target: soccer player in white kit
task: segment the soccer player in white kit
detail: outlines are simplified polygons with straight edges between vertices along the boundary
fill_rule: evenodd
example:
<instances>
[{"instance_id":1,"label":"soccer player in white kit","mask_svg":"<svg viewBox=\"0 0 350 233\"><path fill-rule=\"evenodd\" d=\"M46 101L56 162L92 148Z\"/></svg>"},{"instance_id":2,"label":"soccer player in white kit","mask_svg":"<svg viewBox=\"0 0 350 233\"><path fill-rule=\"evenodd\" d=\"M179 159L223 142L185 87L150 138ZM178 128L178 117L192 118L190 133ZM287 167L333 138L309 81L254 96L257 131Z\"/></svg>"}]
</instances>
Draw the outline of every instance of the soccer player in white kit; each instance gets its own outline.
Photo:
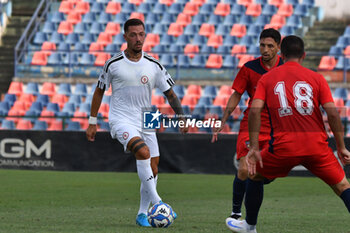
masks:
<instances>
[{"instance_id":1,"label":"soccer player in white kit","mask_svg":"<svg viewBox=\"0 0 350 233\"><path fill-rule=\"evenodd\" d=\"M159 88L166 96L170 105L177 115L183 115L183 111L179 100L172 89L174 82L169 74L163 66L155 59L141 50L146 36L143 21L136 19L128 19L124 25L124 38L127 43L127 50L118 53L106 62L99 77L97 86L94 93L91 105L91 111L89 121L89 126L85 133L89 141L94 141L96 132L97 116L98 112L104 92L111 84L112 92L109 114L110 131L112 138L116 139L123 145L126 152L130 151L135 155L137 171L141 183L140 194L140 207L136 219L136 223L141 226L150 226L147 220L147 211L150 204L154 204L162 201L156 190L159 156L159 151L158 144L155 132L142 130L142 112L146 109L150 109L151 105L152 89ZM185 127L180 129L181 133L186 133L189 129Z\"/></svg>"}]
</instances>

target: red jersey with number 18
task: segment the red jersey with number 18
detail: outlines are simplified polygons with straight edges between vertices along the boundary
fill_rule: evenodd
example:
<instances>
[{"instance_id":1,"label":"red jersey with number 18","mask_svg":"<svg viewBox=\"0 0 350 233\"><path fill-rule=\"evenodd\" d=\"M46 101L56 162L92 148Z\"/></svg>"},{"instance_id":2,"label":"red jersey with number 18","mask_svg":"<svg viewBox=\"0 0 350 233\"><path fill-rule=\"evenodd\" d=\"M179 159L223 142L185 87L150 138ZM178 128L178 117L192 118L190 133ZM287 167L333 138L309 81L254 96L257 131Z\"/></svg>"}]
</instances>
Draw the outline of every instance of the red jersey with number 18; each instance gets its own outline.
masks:
<instances>
[{"instance_id":1,"label":"red jersey with number 18","mask_svg":"<svg viewBox=\"0 0 350 233\"><path fill-rule=\"evenodd\" d=\"M295 62L288 62L283 65L276 68L267 73L259 80L254 99L260 99L265 102L270 118L272 131L271 132L271 138L269 148L269 152L282 156L286 156L291 155L296 156L320 154L328 153L328 148L327 136L324 125L320 108L320 105L333 101L332 95L329 86L323 76L306 68Z\"/></svg>"}]
</instances>

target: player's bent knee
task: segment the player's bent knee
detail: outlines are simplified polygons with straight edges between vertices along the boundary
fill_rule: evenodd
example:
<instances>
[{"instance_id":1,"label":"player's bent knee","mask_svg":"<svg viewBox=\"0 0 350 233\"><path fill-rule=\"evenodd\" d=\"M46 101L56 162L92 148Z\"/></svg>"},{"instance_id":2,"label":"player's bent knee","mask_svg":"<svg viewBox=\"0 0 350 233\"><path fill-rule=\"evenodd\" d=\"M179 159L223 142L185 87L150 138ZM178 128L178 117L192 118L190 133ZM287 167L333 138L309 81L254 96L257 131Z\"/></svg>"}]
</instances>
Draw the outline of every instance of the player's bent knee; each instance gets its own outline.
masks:
<instances>
[{"instance_id":1,"label":"player's bent knee","mask_svg":"<svg viewBox=\"0 0 350 233\"><path fill-rule=\"evenodd\" d=\"M141 143L141 144L138 145L140 146L135 146L139 148L135 148L133 152L136 158L137 159L142 160L151 158L150 157L150 153L149 149L145 143Z\"/></svg>"},{"instance_id":2,"label":"player's bent knee","mask_svg":"<svg viewBox=\"0 0 350 233\"><path fill-rule=\"evenodd\" d=\"M342 181L335 185L331 186L335 193L336 193L339 197L344 190L345 192L345 190L350 188L350 185L347 179L344 177L342 180Z\"/></svg>"}]
</instances>

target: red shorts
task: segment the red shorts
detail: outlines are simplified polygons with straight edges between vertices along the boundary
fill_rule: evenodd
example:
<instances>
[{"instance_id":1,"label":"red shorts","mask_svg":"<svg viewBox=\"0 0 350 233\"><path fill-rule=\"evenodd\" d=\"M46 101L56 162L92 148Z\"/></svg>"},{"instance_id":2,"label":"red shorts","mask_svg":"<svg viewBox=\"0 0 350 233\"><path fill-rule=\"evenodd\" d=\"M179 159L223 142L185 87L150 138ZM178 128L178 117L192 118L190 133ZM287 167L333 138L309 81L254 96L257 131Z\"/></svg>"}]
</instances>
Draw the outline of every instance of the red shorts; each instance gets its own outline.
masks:
<instances>
[{"instance_id":1,"label":"red shorts","mask_svg":"<svg viewBox=\"0 0 350 233\"><path fill-rule=\"evenodd\" d=\"M327 147L329 152L323 155L293 156L279 156L271 153L265 148L261 153L263 164L263 168L261 168L258 163L256 169L260 174L269 179L287 176L292 168L298 165L302 165L315 175L321 179L329 185L333 185L338 183L344 178L345 174L343 169L336 158L331 148Z\"/></svg>"},{"instance_id":2,"label":"red shorts","mask_svg":"<svg viewBox=\"0 0 350 233\"><path fill-rule=\"evenodd\" d=\"M246 156L249 150L249 133L247 132L240 132L237 139L236 151L237 153L237 160L238 160L243 157ZM261 151L269 146L270 135L264 134L260 134L259 137L259 147Z\"/></svg>"}]
</instances>

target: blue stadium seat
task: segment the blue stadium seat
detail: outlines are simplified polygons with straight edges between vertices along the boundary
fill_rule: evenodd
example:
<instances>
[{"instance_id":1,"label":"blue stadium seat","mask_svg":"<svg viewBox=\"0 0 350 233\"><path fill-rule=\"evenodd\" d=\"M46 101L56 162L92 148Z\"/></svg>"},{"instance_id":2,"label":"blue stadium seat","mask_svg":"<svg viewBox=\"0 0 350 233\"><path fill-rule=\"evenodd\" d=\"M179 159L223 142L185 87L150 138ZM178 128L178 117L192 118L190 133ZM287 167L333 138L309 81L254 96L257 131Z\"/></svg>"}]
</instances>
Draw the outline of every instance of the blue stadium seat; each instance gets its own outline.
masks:
<instances>
[{"instance_id":1,"label":"blue stadium seat","mask_svg":"<svg viewBox=\"0 0 350 233\"><path fill-rule=\"evenodd\" d=\"M230 34L231 30L231 26L220 23L217 27L216 30L215 34L218 35L224 35L222 36Z\"/></svg>"},{"instance_id":2,"label":"blue stadium seat","mask_svg":"<svg viewBox=\"0 0 350 233\"><path fill-rule=\"evenodd\" d=\"M55 11L57 12L53 12L51 16L52 17L49 17L51 22L59 24L57 23L59 23L65 20L65 17L63 13L61 12Z\"/></svg>"},{"instance_id":3,"label":"blue stadium seat","mask_svg":"<svg viewBox=\"0 0 350 233\"><path fill-rule=\"evenodd\" d=\"M164 54L160 56L160 63L164 65L166 68L170 67L174 67L175 65L174 59L174 55L170 54Z\"/></svg>"},{"instance_id":4,"label":"blue stadium seat","mask_svg":"<svg viewBox=\"0 0 350 233\"><path fill-rule=\"evenodd\" d=\"M118 33L115 37L114 35L113 44L121 45L126 42L124 38L122 33L119 34Z\"/></svg>"},{"instance_id":5,"label":"blue stadium seat","mask_svg":"<svg viewBox=\"0 0 350 233\"><path fill-rule=\"evenodd\" d=\"M158 14L165 14L163 13L167 12L168 8L165 4L160 4L162 3L157 2L154 7L152 11L153 13Z\"/></svg>"},{"instance_id":6,"label":"blue stadium seat","mask_svg":"<svg viewBox=\"0 0 350 233\"><path fill-rule=\"evenodd\" d=\"M198 119L204 119L205 113L206 115L207 110L205 106L195 106L195 107L192 112L192 114L193 118Z\"/></svg>"},{"instance_id":7,"label":"blue stadium seat","mask_svg":"<svg viewBox=\"0 0 350 233\"><path fill-rule=\"evenodd\" d=\"M232 24L235 24L239 22L239 17L236 15L234 15L230 14L226 16L223 21L223 25L227 25L231 27L234 25Z\"/></svg>"},{"instance_id":8,"label":"blue stadium seat","mask_svg":"<svg viewBox=\"0 0 350 233\"><path fill-rule=\"evenodd\" d=\"M9 110L10 110L11 106L10 107L10 103L3 101L5 102L0 102L0 115L3 116L7 115Z\"/></svg>"},{"instance_id":9,"label":"blue stadium seat","mask_svg":"<svg viewBox=\"0 0 350 233\"><path fill-rule=\"evenodd\" d=\"M65 40L65 39L64 35L57 32L53 32L49 41L57 44L61 42L64 42Z\"/></svg>"},{"instance_id":10,"label":"blue stadium seat","mask_svg":"<svg viewBox=\"0 0 350 233\"><path fill-rule=\"evenodd\" d=\"M199 12L199 14L204 14L208 15L214 12L215 8L215 5L209 3L205 3L200 7Z\"/></svg>"},{"instance_id":11,"label":"blue stadium seat","mask_svg":"<svg viewBox=\"0 0 350 233\"><path fill-rule=\"evenodd\" d=\"M104 12L105 8L104 4L100 2L93 2L93 3L90 8L90 12L99 13Z\"/></svg>"},{"instance_id":12,"label":"blue stadium seat","mask_svg":"<svg viewBox=\"0 0 350 233\"><path fill-rule=\"evenodd\" d=\"M88 92L87 89L87 85L84 83L79 83L77 84L76 84L74 92L75 95L86 96Z\"/></svg>"},{"instance_id":13,"label":"blue stadium seat","mask_svg":"<svg viewBox=\"0 0 350 233\"><path fill-rule=\"evenodd\" d=\"M74 46L74 51L83 52L87 52L89 51L89 47L88 44L84 44L80 42L77 42Z\"/></svg>"},{"instance_id":14,"label":"blue stadium seat","mask_svg":"<svg viewBox=\"0 0 350 233\"><path fill-rule=\"evenodd\" d=\"M213 99L217 96L218 90L219 89L215 86L211 85L207 85L203 90L203 92L201 96L204 97L209 97Z\"/></svg>"},{"instance_id":15,"label":"blue stadium seat","mask_svg":"<svg viewBox=\"0 0 350 233\"><path fill-rule=\"evenodd\" d=\"M347 26L345 29L344 33L343 34L344 37L350 37L350 26Z\"/></svg>"},{"instance_id":16,"label":"blue stadium seat","mask_svg":"<svg viewBox=\"0 0 350 233\"><path fill-rule=\"evenodd\" d=\"M156 45L154 48L153 46L152 52L157 53L163 53L168 52L168 48L167 46L162 44L160 44Z\"/></svg>"},{"instance_id":17,"label":"blue stadium seat","mask_svg":"<svg viewBox=\"0 0 350 233\"><path fill-rule=\"evenodd\" d=\"M87 95L85 99L84 103L90 103L91 104L93 96L93 95L95 88L91 91L92 94ZM94 86L96 87L95 84Z\"/></svg>"},{"instance_id":18,"label":"blue stadium seat","mask_svg":"<svg viewBox=\"0 0 350 233\"><path fill-rule=\"evenodd\" d=\"M260 15L260 17L259 15L254 23L254 25L262 26L263 28L267 23L268 25L270 21L270 17L267 15Z\"/></svg>"},{"instance_id":19,"label":"blue stadium seat","mask_svg":"<svg viewBox=\"0 0 350 233\"><path fill-rule=\"evenodd\" d=\"M185 115L191 115L191 110L189 106L187 105L182 105L183 111Z\"/></svg>"},{"instance_id":20,"label":"blue stadium seat","mask_svg":"<svg viewBox=\"0 0 350 233\"><path fill-rule=\"evenodd\" d=\"M114 54L120 51L120 46L116 44L109 44L105 47L104 51L110 53Z\"/></svg>"},{"instance_id":21,"label":"blue stadium seat","mask_svg":"<svg viewBox=\"0 0 350 233\"><path fill-rule=\"evenodd\" d=\"M37 117L38 116L39 116L43 109L43 104L40 102L33 102L30 108L28 109L31 111L35 113Z\"/></svg>"},{"instance_id":22,"label":"blue stadium seat","mask_svg":"<svg viewBox=\"0 0 350 233\"><path fill-rule=\"evenodd\" d=\"M114 22L121 24L125 24L124 23L129 17L129 13L125 13L122 12L118 13L115 17Z\"/></svg>"},{"instance_id":23,"label":"blue stadium seat","mask_svg":"<svg viewBox=\"0 0 350 233\"><path fill-rule=\"evenodd\" d=\"M226 55L231 53L231 46L223 45L222 45L218 47L216 52L219 54Z\"/></svg>"},{"instance_id":24,"label":"blue stadium seat","mask_svg":"<svg viewBox=\"0 0 350 233\"><path fill-rule=\"evenodd\" d=\"M68 121L67 123L67 127L64 129L67 131L80 131L81 129L80 123L75 121Z\"/></svg>"},{"instance_id":25,"label":"blue stadium seat","mask_svg":"<svg viewBox=\"0 0 350 233\"><path fill-rule=\"evenodd\" d=\"M84 15L82 17L82 21L83 23L87 23L92 24L92 23L97 21L97 17L95 12L90 12L92 11L88 12Z\"/></svg>"},{"instance_id":26,"label":"blue stadium seat","mask_svg":"<svg viewBox=\"0 0 350 233\"><path fill-rule=\"evenodd\" d=\"M71 33L67 35L65 42L66 43L71 45L76 43L80 41L80 37L79 34L75 33Z\"/></svg>"},{"instance_id":27,"label":"blue stadium seat","mask_svg":"<svg viewBox=\"0 0 350 233\"><path fill-rule=\"evenodd\" d=\"M65 95L70 96L72 92L71 89L71 84L69 83L60 83L58 89L57 93L60 94L61 94Z\"/></svg>"},{"instance_id":28,"label":"blue stadium seat","mask_svg":"<svg viewBox=\"0 0 350 233\"><path fill-rule=\"evenodd\" d=\"M206 15L200 13L198 14L194 16L193 16L191 24L195 25L199 25L199 26L206 22L207 20L207 19Z\"/></svg>"},{"instance_id":29,"label":"blue stadium seat","mask_svg":"<svg viewBox=\"0 0 350 233\"><path fill-rule=\"evenodd\" d=\"M177 38L176 43L176 45L179 45L184 46L190 43L190 38L192 38L188 35L183 35L185 34L181 35ZM170 47L169 50L170 52Z\"/></svg>"},{"instance_id":30,"label":"blue stadium seat","mask_svg":"<svg viewBox=\"0 0 350 233\"><path fill-rule=\"evenodd\" d=\"M242 5L238 4L234 4L231 8L231 10L230 14L233 15L237 15L242 16L240 15L245 15L246 8Z\"/></svg>"},{"instance_id":31,"label":"blue stadium seat","mask_svg":"<svg viewBox=\"0 0 350 233\"><path fill-rule=\"evenodd\" d=\"M110 129L109 123L104 121L101 121L98 123L100 130L109 131Z\"/></svg>"},{"instance_id":32,"label":"blue stadium seat","mask_svg":"<svg viewBox=\"0 0 350 233\"><path fill-rule=\"evenodd\" d=\"M238 133L240 128L240 121L236 121L234 122L233 123L231 128L231 132Z\"/></svg>"},{"instance_id":33,"label":"blue stadium seat","mask_svg":"<svg viewBox=\"0 0 350 233\"><path fill-rule=\"evenodd\" d=\"M185 93L185 87L182 85L176 85L172 87L173 90L179 99L182 99L184 97Z\"/></svg>"},{"instance_id":34,"label":"blue stadium seat","mask_svg":"<svg viewBox=\"0 0 350 233\"><path fill-rule=\"evenodd\" d=\"M61 112L68 113L66 114L70 117L73 117L74 113L76 110L76 106L77 106L79 105L72 102L68 102L66 103L65 103L61 111Z\"/></svg>"},{"instance_id":35,"label":"blue stadium seat","mask_svg":"<svg viewBox=\"0 0 350 233\"><path fill-rule=\"evenodd\" d=\"M283 26L280 30L281 35L284 36L293 35L295 34L295 30L294 27L285 25L286 26Z\"/></svg>"},{"instance_id":36,"label":"blue stadium seat","mask_svg":"<svg viewBox=\"0 0 350 233\"><path fill-rule=\"evenodd\" d=\"M223 17L219 15L217 15L213 13L209 15L209 18L207 22L208 23L216 26L222 23L223 21Z\"/></svg>"},{"instance_id":37,"label":"blue stadium seat","mask_svg":"<svg viewBox=\"0 0 350 233\"><path fill-rule=\"evenodd\" d=\"M151 12L152 8L152 4L148 2L144 2L140 4L137 10L137 12L144 13L142 14L147 14ZM148 15L147 16L148 18Z\"/></svg>"},{"instance_id":38,"label":"blue stadium seat","mask_svg":"<svg viewBox=\"0 0 350 233\"><path fill-rule=\"evenodd\" d=\"M89 32L92 34L98 35L99 34L105 30L105 28L103 24L98 22L93 22L90 28Z\"/></svg>"},{"instance_id":39,"label":"blue stadium seat","mask_svg":"<svg viewBox=\"0 0 350 233\"><path fill-rule=\"evenodd\" d=\"M333 95L333 97L337 98L341 98L345 101L347 100L348 94L348 89L345 87L339 87L335 89Z\"/></svg>"},{"instance_id":40,"label":"blue stadium seat","mask_svg":"<svg viewBox=\"0 0 350 233\"><path fill-rule=\"evenodd\" d=\"M85 32L81 41L81 43L90 45L91 43L96 41L96 37L95 35L88 32Z\"/></svg>"},{"instance_id":41,"label":"blue stadium seat","mask_svg":"<svg viewBox=\"0 0 350 233\"><path fill-rule=\"evenodd\" d=\"M89 115L90 115L91 105L90 103L81 103L79 106L79 110L80 112L84 112L88 114Z\"/></svg>"},{"instance_id":42,"label":"blue stadium seat","mask_svg":"<svg viewBox=\"0 0 350 233\"><path fill-rule=\"evenodd\" d=\"M57 28L55 23L48 21L46 21L43 26L41 32L45 33L49 33L50 34L54 32L55 31L57 31Z\"/></svg>"},{"instance_id":43,"label":"blue stadium seat","mask_svg":"<svg viewBox=\"0 0 350 233\"><path fill-rule=\"evenodd\" d=\"M66 52L70 50L71 50L71 48L70 44L68 44L64 42L60 42L58 45L57 49L55 50L61 52Z\"/></svg>"},{"instance_id":44,"label":"blue stadium seat","mask_svg":"<svg viewBox=\"0 0 350 233\"><path fill-rule=\"evenodd\" d=\"M263 27L261 26L251 24L250 26L249 24L246 35L252 36L254 37L258 37L263 29Z\"/></svg>"},{"instance_id":45,"label":"blue stadium seat","mask_svg":"<svg viewBox=\"0 0 350 233\"><path fill-rule=\"evenodd\" d=\"M15 122L11 120L7 120L6 119L2 120L1 128L3 129L7 129L11 130L16 129Z\"/></svg>"},{"instance_id":46,"label":"blue stadium seat","mask_svg":"<svg viewBox=\"0 0 350 233\"><path fill-rule=\"evenodd\" d=\"M261 15L271 16L277 13L277 9L278 10L276 6L268 4L267 4L263 6L262 9Z\"/></svg>"},{"instance_id":47,"label":"blue stadium seat","mask_svg":"<svg viewBox=\"0 0 350 233\"><path fill-rule=\"evenodd\" d=\"M238 58L236 56L226 55L225 57L224 55L222 67L225 68L232 68L237 67L237 66L239 62Z\"/></svg>"},{"instance_id":48,"label":"blue stadium seat","mask_svg":"<svg viewBox=\"0 0 350 233\"><path fill-rule=\"evenodd\" d=\"M48 65L63 65L63 57L62 53L58 52L53 52L48 58L47 66Z\"/></svg>"},{"instance_id":49,"label":"blue stadium seat","mask_svg":"<svg viewBox=\"0 0 350 233\"><path fill-rule=\"evenodd\" d=\"M113 19L112 15L105 12L102 12L98 18L98 21L96 22L103 24L107 24L108 22L112 22L113 20Z\"/></svg>"},{"instance_id":50,"label":"blue stadium seat","mask_svg":"<svg viewBox=\"0 0 350 233\"><path fill-rule=\"evenodd\" d=\"M224 0L223 2L227 4L230 4L231 6L237 3L237 0Z\"/></svg>"},{"instance_id":51,"label":"blue stadium seat","mask_svg":"<svg viewBox=\"0 0 350 233\"><path fill-rule=\"evenodd\" d=\"M208 41L207 37L197 34L195 35L194 36L192 42L193 46L194 45L202 46L207 44L207 39Z\"/></svg>"},{"instance_id":52,"label":"blue stadium seat","mask_svg":"<svg viewBox=\"0 0 350 233\"><path fill-rule=\"evenodd\" d=\"M16 95L14 94L12 94L6 93L4 97L3 102L8 102L10 105L12 107L14 103L17 99Z\"/></svg>"},{"instance_id":53,"label":"blue stadium seat","mask_svg":"<svg viewBox=\"0 0 350 233\"><path fill-rule=\"evenodd\" d=\"M26 88L24 92L30 94L32 94L36 96L39 94L39 84L34 82L29 82L28 84L27 82Z\"/></svg>"},{"instance_id":54,"label":"blue stadium seat","mask_svg":"<svg viewBox=\"0 0 350 233\"><path fill-rule=\"evenodd\" d=\"M60 111L59 105L57 103L53 103L49 102L47 105L46 110L54 112L55 114Z\"/></svg>"},{"instance_id":55,"label":"blue stadium seat","mask_svg":"<svg viewBox=\"0 0 350 233\"><path fill-rule=\"evenodd\" d=\"M291 26L295 28L295 29L297 28L301 28L302 26L302 22L301 17L296 15L294 15L290 16L287 20L286 24L287 26Z\"/></svg>"},{"instance_id":56,"label":"blue stadium seat","mask_svg":"<svg viewBox=\"0 0 350 233\"><path fill-rule=\"evenodd\" d=\"M339 59L340 55L341 57L343 53L343 49L340 47L335 46L331 46L330 50L329 51L328 55L333 56L337 59Z\"/></svg>"},{"instance_id":57,"label":"blue stadium seat","mask_svg":"<svg viewBox=\"0 0 350 233\"><path fill-rule=\"evenodd\" d=\"M297 5L299 4L299 0L287 0L286 4L287 3L288 4L292 4L293 6L293 8Z\"/></svg>"},{"instance_id":58,"label":"blue stadium seat","mask_svg":"<svg viewBox=\"0 0 350 233\"><path fill-rule=\"evenodd\" d=\"M336 44L336 46L341 48L344 49L349 45L350 45L350 38L344 36L340 36L337 41Z\"/></svg>"},{"instance_id":59,"label":"blue stadium seat","mask_svg":"<svg viewBox=\"0 0 350 233\"><path fill-rule=\"evenodd\" d=\"M263 5L268 4L268 0L255 0L255 3Z\"/></svg>"},{"instance_id":60,"label":"blue stadium seat","mask_svg":"<svg viewBox=\"0 0 350 233\"><path fill-rule=\"evenodd\" d=\"M168 13L173 14L178 14L182 12L183 10L183 4L181 3L174 2L176 3L171 4L168 9Z\"/></svg>"},{"instance_id":61,"label":"blue stadium seat","mask_svg":"<svg viewBox=\"0 0 350 233\"><path fill-rule=\"evenodd\" d=\"M294 9L293 14L296 15L303 17L309 16L309 7L306 5L298 4Z\"/></svg>"},{"instance_id":62,"label":"blue stadium seat","mask_svg":"<svg viewBox=\"0 0 350 233\"><path fill-rule=\"evenodd\" d=\"M255 41L253 36L245 35L247 36L242 37L239 43L240 45L244 45L248 47L249 46L255 44Z\"/></svg>"},{"instance_id":63,"label":"blue stadium seat","mask_svg":"<svg viewBox=\"0 0 350 233\"><path fill-rule=\"evenodd\" d=\"M176 41L175 37L172 36L167 34L163 34L160 39L160 44L164 45L168 45L170 46L172 44L176 42Z\"/></svg>"},{"instance_id":64,"label":"blue stadium seat","mask_svg":"<svg viewBox=\"0 0 350 233\"><path fill-rule=\"evenodd\" d=\"M177 64L181 67L183 67L188 68L190 65L191 60L190 59L187 55L181 54L177 56Z\"/></svg>"},{"instance_id":65,"label":"blue stadium seat","mask_svg":"<svg viewBox=\"0 0 350 233\"><path fill-rule=\"evenodd\" d=\"M42 32L39 31L38 33L37 31L34 37L33 43L36 45L41 45L43 42L48 41L48 37L46 33Z\"/></svg>"},{"instance_id":66,"label":"blue stadium seat","mask_svg":"<svg viewBox=\"0 0 350 233\"><path fill-rule=\"evenodd\" d=\"M153 13L150 12L150 14L149 12L145 18L145 23L146 25L149 24L153 25L159 22L161 17L160 16L159 14ZM141 3L140 7L142 5Z\"/></svg>"},{"instance_id":67,"label":"blue stadium seat","mask_svg":"<svg viewBox=\"0 0 350 233\"><path fill-rule=\"evenodd\" d=\"M74 26L74 30L73 30L74 32L79 34L83 34L88 31L89 31L89 25L88 23L80 22L78 23Z\"/></svg>"},{"instance_id":68,"label":"blue stadium seat","mask_svg":"<svg viewBox=\"0 0 350 233\"><path fill-rule=\"evenodd\" d=\"M34 123L32 130L47 130L48 126L48 125L46 121L35 120Z\"/></svg>"},{"instance_id":69,"label":"blue stadium seat","mask_svg":"<svg viewBox=\"0 0 350 233\"><path fill-rule=\"evenodd\" d=\"M210 4L217 5L217 3L221 2L219 1L221 0L207 0L206 2Z\"/></svg>"},{"instance_id":70,"label":"blue stadium seat","mask_svg":"<svg viewBox=\"0 0 350 233\"><path fill-rule=\"evenodd\" d=\"M45 108L49 102L49 96L47 95L39 94L37 97L36 101L34 102L40 102Z\"/></svg>"},{"instance_id":71,"label":"blue stadium seat","mask_svg":"<svg viewBox=\"0 0 350 233\"><path fill-rule=\"evenodd\" d=\"M209 113L218 115L219 118L222 118L223 112L222 108L220 107L222 106L218 106L212 105L213 106L209 106Z\"/></svg>"},{"instance_id":72,"label":"blue stadium seat","mask_svg":"<svg viewBox=\"0 0 350 233\"><path fill-rule=\"evenodd\" d=\"M80 65L79 58L79 54L74 52L70 52L72 53L67 53L63 61L63 65L64 64L68 66L75 66Z\"/></svg>"},{"instance_id":73,"label":"blue stadium seat","mask_svg":"<svg viewBox=\"0 0 350 233\"><path fill-rule=\"evenodd\" d=\"M224 45L233 47L232 46L239 43L239 39L238 38L234 36L227 35L224 37L223 44Z\"/></svg>"},{"instance_id":74,"label":"blue stadium seat","mask_svg":"<svg viewBox=\"0 0 350 233\"><path fill-rule=\"evenodd\" d=\"M190 36L197 34L199 31L199 25L190 24L188 25L184 28L184 33L182 34L187 35L192 35Z\"/></svg>"},{"instance_id":75,"label":"blue stadium seat","mask_svg":"<svg viewBox=\"0 0 350 233\"><path fill-rule=\"evenodd\" d=\"M206 56L201 54L196 54L198 55L195 55L191 62L191 66L193 67L204 68L207 60Z\"/></svg>"},{"instance_id":76,"label":"blue stadium seat","mask_svg":"<svg viewBox=\"0 0 350 233\"><path fill-rule=\"evenodd\" d=\"M339 57L339 58L335 67L336 70L350 70L350 60L349 58L345 58L343 56Z\"/></svg>"},{"instance_id":77,"label":"blue stadium seat","mask_svg":"<svg viewBox=\"0 0 350 233\"><path fill-rule=\"evenodd\" d=\"M213 101L212 97L206 96L201 96L201 97L198 101L196 106L203 106L207 109L208 107L212 105Z\"/></svg>"},{"instance_id":78,"label":"blue stadium seat","mask_svg":"<svg viewBox=\"0 0 350 233\"><path fill-rule=\"evenodd\" d=\"M105 103L110 104L110 102L111 96L105 95L104 95L102 99L102 103Z\"/></svg>"},{"instance_id":79,"label":"blue stadium seat","mask_svg":"<svg viewBox=\"0 0 350 233\"><path fill-rule=\"evenodd\" d=\"M160 22L162 24L169 25L174 22L176 21L176 16L175 14L171 14L167 12L165 13L164 13Z\"/></svg>"},{"instance_id":80,"label":"blue stadium seat","mask_svg":"<svg viewBox=\"0 0 350 233\"><path fill-rule=\"evenodd\" d=\"M184 52L183 45L181 44L171 44L169 48L169 52L172 53L179 54Z\"/></svg>"},{"instance_id":81,"label":"blue stadium seat","mask_svg":"<svg viewBox=\"0 0 350 233\"><path fill-rule=\"evenodd\" d=\"M208 55L212 53L216 53L216 49L214 47L206 45L203 45L200 49L200 53L207 55Z\"/></svg>"},{"instance_id":82,"label":"blue stadium seat","mask_svg":"<svg viewBox=\"0 0 350 233\"><path fill-rule=\"evenodd\" d=\"M166 34L167 34L168 28L169 27L165 24L156 23L153 28L152 33L161 35Z\"/></svg>"},{"instance_id":83,"label":"blue stadium seat","mask_svg":"<svg viewBox=\"0 0 350 233\"><path fill-rule=\"evenodd\" d=\"M121 12L124 13L130 14L131 12L135 12L137 10L136 5L133 4L128 2L124 2L122 5L122 7Z\"/></svg>"},{"instance_id":84,"label":"blue stadium seat","mask_svg":"<svg viewBox=\"0 0 350 233\"><path fill-rule=\"evenodd\" d=\"M260 54L260 50L259 46L255 45L251 45L250 47L249 45L249 48L247 52L249 54L251 54L255 56L259 56Z\"/></svg>"},{"instance_id":85,"label":"blue stadium seat","mask_svg":"<svg viewBox=\"0 0 350 233\"><path fill-rule=\"evenodd\" d=\"M253 23L253 17L249 15L242 15L240 18L240 19L239 23L248 26L248 25Z\"/></svg>"},{"instance_id":86,"label":"blue stadium seat","mask_svg":"<svg viewBox=\"0 0 350 233\"><path fill-rule=\"evenodd\" d=\"M315 0L303 0L302 3L302 4L306 5L310 7L314 7L315 5Z\"/></svg>"}]
</instances>

